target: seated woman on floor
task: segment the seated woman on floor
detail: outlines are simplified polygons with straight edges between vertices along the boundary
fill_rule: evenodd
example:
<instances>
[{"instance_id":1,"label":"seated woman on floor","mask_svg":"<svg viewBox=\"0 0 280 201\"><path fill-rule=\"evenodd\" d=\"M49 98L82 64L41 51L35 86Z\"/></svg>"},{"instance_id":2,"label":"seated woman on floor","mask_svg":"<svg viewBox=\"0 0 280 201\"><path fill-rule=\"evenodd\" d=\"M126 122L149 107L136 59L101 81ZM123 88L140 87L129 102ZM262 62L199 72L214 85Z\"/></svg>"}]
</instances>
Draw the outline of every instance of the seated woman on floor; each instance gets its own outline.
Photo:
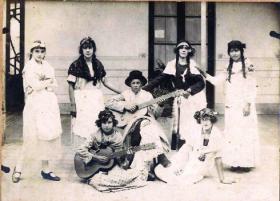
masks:
<instances>
[{"instance_id":1,"label":"seated woman on floor","mask_svg":"<svg viewBox=\"0 0 280 201\"><path fill-rule=\"evenodd\" d=\"M226 184L230 184L235 182L224 177L222 164L221 151L224 144L224 140L222 135L220 131L214 124L217 120L216 114L213 110L206 108L201 110L196 112L194 116L198 124L201 124L201 129L197 131L196 135L192 135L192 138L187 139L186 143L172 159L172 165L168 168L164 168L160 165L156 166L155 172L157 176L168 183L176 182L177 183L184 182L197 183L207 176L214 176L216 171L220 182Z\"/></svg>"},{"instance_id":2,"label":"seated woman on floor","mask_svg":"<svg viewBox=\"0 0 280 201\"><path fill-rule=\"evenodd\" d=\"M155 147L147 145L143 151L139 151L135 153L133 161L128 161L126 154L133 154L132 148L127 150L123 148L123 144L124 136L115 128L118 122L113 114L110 110L106 109L99 113L96 123L97 127L99 128L96 133L92 134L90 138L77 150L78 155L89 168L96 168L96 165L99 165L99 170L94 173L92 177L88 178L88 184L92 186L99 191L104 192L112 192L125 190L142 187L147 185L148 172L149 168L147 163L145 163L145 158L149 157L149 149L153 149ZM110 162L109 154L105 154L102 150L108 149L112 150L112 154L121 152L125 155L119 155L115 158L116 163L111 167L107 167Z\"/></svg>"}]
</instances>

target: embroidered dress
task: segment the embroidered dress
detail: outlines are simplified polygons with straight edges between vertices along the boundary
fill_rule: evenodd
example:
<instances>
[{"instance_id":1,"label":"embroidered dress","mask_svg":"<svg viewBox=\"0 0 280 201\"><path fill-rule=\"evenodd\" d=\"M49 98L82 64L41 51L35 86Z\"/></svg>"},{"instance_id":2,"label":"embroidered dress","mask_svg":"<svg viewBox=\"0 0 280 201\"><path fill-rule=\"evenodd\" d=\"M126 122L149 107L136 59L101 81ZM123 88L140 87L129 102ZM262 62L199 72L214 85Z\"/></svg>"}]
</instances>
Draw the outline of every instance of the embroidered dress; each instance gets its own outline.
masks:
<instances>
[{"instance_id":1,"label":"embroidered dress","mask_svg":"<svg viewBox=\"0 0 280 201\"><path fill-rule=\"evenodd\" d=\"M136 163L137 159L134 160L130 168L126 170L117 165L115 165L112 169L107 172L103 172L101 171L94 175L87 183L92 186L99 191L106 192L112 192L126 190L130 189L137 188L147 185L148 168L147 164L143 162L139 163ZM101 144L105 144L115 150L122 148L124 138L120 132L116 130L110 135L106 135L102 134L101 130L98 130L95 134L91 135L87 142L81 146L78 150L79 156L87 163L91 161L92 155L87 151L97 143L98 148ZM135 158L139 158L139 152L135 153Z\"/></svg>"},{"instance_id":2,"label":"embroidered dress","mask_svg":"<svg viewBox=\"0 0 280 201\"><path fill-rule=\"evenodd\" d=\"M32 159L48 160L53 159L58 159L60 151L60 136L62 132L59 108L56 96L52 88L57 85L53 68L46 61L42 61L42 64L38 64L33 58L26 65L23 71L23 76L25 96L25 105L23 113L23 153ZM53 85L46 85L44 79L52 80Z\"/></svg>"},{"instance_id":3,"label":"embroidered dress","mask_svg":"<svg viewBox=\"0 0 280 201\"><path fill-rule=\"evenodd\" d=\"M72 132L76 135L83 138L89 138L88 134L98 130L95 124L95 122L97 119L99 112L104 109L104 102L103 93L101 90L101 84L100 82L103 77L105 77L106 73L103 66L101 62L95 58L93 58L92 63L92 69L89 69L82 55L78 60L74 61L70 66L68 72L68 76L67 80L69 83L74 85L74 95L76 106L76 110L77 114L75 120L73 124Z\"/></svg>"},{"instance_id":4,"label":"embroidered dress","mask_svg":"<svg viewBox=\"0 0 280 201\"><path fill-rule=\"evenodd\" d=\"M234 62L232 70L231 81L226 81L228 74L224 73L217 77L213 77L207 76L207 79L213 84L225 83L225 128L226 144L223 155L223 162L229 166L238 167L236 166L245 167L254 167L258 164L259 150L259 140L257 122L257 117L255 104L256 90L256 80L254 77L254 73L247 70L253 67L248 59L245 60L246 72L246 80L243 76L242 69L242 62ZM246 103L250 103L250 113L247 117L243 115L243 109Z\"/></svg>"}]
</instances>

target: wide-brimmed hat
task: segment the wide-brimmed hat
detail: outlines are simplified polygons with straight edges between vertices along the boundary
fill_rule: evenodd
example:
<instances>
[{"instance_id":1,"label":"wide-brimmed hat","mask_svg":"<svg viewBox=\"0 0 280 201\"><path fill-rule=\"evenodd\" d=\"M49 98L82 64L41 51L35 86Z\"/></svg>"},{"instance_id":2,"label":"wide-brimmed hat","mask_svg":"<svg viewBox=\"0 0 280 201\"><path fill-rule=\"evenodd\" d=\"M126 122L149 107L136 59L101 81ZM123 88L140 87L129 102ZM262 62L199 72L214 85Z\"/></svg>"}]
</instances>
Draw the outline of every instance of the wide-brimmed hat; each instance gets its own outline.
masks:
<instances>
[{"instance_id":1,"label":"wide-brimmed hat","mask_svg":"<svg viewBox=\"0 0 280 201\"><path fill-rule=\"evenodd\" d=\"M242 51L246 48L246 44L241 42L242 41L235 40L233 40L229 42L228 45L228 54L229 54L231 49L238 49Z\"/></svg>"},{"instance_id":2,"label":"wide-brimmed hat","mask_svg":"<svg viewBox=\"0 0 280 201\"><path fill-rule=\"evenodd\" d=\"M174 47L174 52L177 54L180 48L183 48L181 47L186 46L190 48L191 52L189 52L189 55L192 56L195 54L195 49L191 46L190 42L189 42L186 40L180 40L176 45L175 49Z\"/></svg>"},{"instance_id":3,"label":"wide-brimmed hat","mask_svg":"<svg viewBox=\"0 0 280 201\"><path fill-rule=\"evenodd\" d=\"M41 48L46 49L46 45L45 42L44 42L40 40L36 40L31 44L30 51L31 51L35 48Z\"/></svg>"},{"instance_id":4,"label":"wide-brimmed hat","mask_svg":"<svg viewBox=\"0 0 280 201\"><path fill-rule=\"evenodd\" d=\"M130 72L128 77L126 78L125 83L127 86L130 86L131 81L134 79L139 79L141 82L143 87L147 82L147 79L143 76L142 72L137 70L134 70Z\"/></svg>"},{"instance_id":5,"label":"wide-brimmed hat","mask_svg":"<svg viewBox=\"0 0 280 201\"><path fill-rule=\"evenodd\" d=\"M209 108L203 108L202 110L195 112L194 117L197 121L199 123L201 122L201 118L202 119L208 118L212 123L215 123L217 120L217 115L218 113L213 110Z\"/></svg>"}]
</instances>

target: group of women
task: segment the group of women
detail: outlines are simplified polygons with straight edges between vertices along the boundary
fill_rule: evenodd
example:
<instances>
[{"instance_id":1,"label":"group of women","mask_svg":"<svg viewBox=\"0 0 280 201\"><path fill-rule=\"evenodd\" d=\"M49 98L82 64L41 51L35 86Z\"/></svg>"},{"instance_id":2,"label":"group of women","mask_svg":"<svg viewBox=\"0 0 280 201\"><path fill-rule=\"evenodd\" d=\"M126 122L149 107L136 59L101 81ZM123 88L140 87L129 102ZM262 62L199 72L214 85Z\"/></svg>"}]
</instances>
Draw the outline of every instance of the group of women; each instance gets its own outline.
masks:
<instances>
[{"instance_id":1,"label":"group of women","mask_svg":"<svg viewBox=\"0 0 280 201\"><path fill-rule=\"evenodd\" d=\"M173 177L185 175L192 170L201 170L196 176L195 181L200 180L204 175L205 168L208 168L208 159L215 162L219 176L222 170L221 163L228 165L232 171L248 171L256 166L258 159L258 145L257 118L255 106L256 82L254 75L254 67L244 55L245 44L239 41L232 41L228 43L229 64L222 74L214 77L201 70L192 58L196 51L187 40L183 40L178 42L174 50L177 58L167 63L163 73L143 87L144 90L151 91L162 82L169 83L171 91L180 90L180 94L174 98L173 107L174 127L180 125L180 135L186 142L176 155L171 159L172 163L180 164L187 159L186 155L192 151L196 162L187 164L182 167L172 165L163 169L159 166L156 172L164 181L169 181L168 175ZM30 52L30 59L26 64L23 72L25 99L25 106L23 114L23 144L21 153L12 175L12 179L14 183L20 182L23 161L30 159L38 159L42 161L42 169L41 174L44 179L59 181L60 179L49 167L49 161L55 159L59 156L61 143L60 138L62 131L58 104L54 89L57 85L54 70L45 59L46 51L46 44L38 39L32 45ZM98 119L98 115L105 107L104 98L101 89L102 84L108 86L104 65L96 57L96 44L92 38L87 37L81 40L79 50L79 58L70 65L67 79L69 86L69 92L71 107L71 113L75 118L72 131L75 136L75 146L81 145L90 135L98 130L94 122ZM216 113L206 107L206 99L204 91L206 80L214 85L225 84L225 124L224 135L212 124L216 121ZM178 109L180 105L180 121L178 124ZM223 175L220 180L224 182ZM130 110L138 109L130 107ZM204 168L197 168L198 165Z\"/></svg>"}]
</instances>

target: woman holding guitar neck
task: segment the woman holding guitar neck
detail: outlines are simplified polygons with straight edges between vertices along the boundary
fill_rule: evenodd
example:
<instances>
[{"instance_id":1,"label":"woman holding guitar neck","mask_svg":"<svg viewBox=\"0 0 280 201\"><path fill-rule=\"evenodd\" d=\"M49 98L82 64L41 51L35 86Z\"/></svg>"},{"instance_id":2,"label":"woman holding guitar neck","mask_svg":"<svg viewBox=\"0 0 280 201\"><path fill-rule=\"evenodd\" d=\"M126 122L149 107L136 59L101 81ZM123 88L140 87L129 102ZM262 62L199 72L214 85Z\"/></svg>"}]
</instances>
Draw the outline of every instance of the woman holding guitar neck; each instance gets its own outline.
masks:
<instances>
[{"instance_id":1,"label":"woman holding guitar neck","mask_svg":"<svg viewBox=\"0 0 280 201\"><path fill-rule=\"evenodd\" d=\"M201 90L203 90L205 86L204 80L200 73L196 68L198 66L196 62L190 58L194 56L195 50L188 41L184 40L180 40L177 44L174 50L176 58L168 62L165 69L162 74L157 77L142 89L149 91L152 91L155 87L160 85L160 83L169 83L169 90L174 91L179 89L183 90L182 97L178 97L174 100L173 107L173 116L176 123L177 123L178 113L178 102L181 106L180 119L179 126L180 124L180 133L182 138L185 139L195 131L196 123L193 118L194 112L203 108L206 107L206 101L205 92Z\"/></svg>"},{"instance_id":2,"label":"woman holding guitar neck","mask_svg":"<svg viewBox=\"0 0 280 201\"><path fill-rule=\"evenodd\" d=\"M107 169L107 172L102 171L98 171L88 180L88 184L92 186L99 191L104 192L112 192L137 188L144 186L147 184L148 171L147 166L144 162L146 157L147 153L146 151L141 151L136 153L134 159L136 159L140 153L141 161L142 162L138 163L139 160L133 160L132 164L130 165L127 160L121 157L116 157L117 165ZM89 168L94 168L94 164L100 164L101 168L99 169L104 169L101 165L106 166L106 163L110 160L108 155L102 154L102 149L106 149L109 148L115 153L123 147L123 142L124 136L115 128L118 122L115 118L114 114L109 110L106 109L100 112L97 119L96 124L98 128L97 132L92 135L78 150L77 154L88 167L83 169L88 172ZM82 168L76 166L76 171ZM131 151L127 151L127 154L131 154ZM140 152L144 152L141 155ZM76 173L81 177L79 173ZM154 147L150 148L153 149Z\"/></svg>"}]
</instances>

